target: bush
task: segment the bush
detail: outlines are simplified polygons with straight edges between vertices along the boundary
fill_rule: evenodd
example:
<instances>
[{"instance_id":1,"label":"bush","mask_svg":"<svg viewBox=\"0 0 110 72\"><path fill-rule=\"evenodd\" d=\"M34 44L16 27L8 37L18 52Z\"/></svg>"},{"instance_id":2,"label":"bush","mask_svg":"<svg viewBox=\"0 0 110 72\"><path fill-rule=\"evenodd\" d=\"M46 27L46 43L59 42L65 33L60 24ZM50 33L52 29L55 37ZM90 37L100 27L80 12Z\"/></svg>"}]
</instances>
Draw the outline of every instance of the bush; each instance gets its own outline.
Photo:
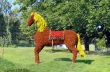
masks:
<instances>
[{"instance_id":1,"label":"bush","mask_svg":"<svg viewBox=\"0 0 110 72\"><path fill-rule=\"evenodd\" d=\"M99 39L101 38L97 38L96 41L96 45L97 45L99 49L105 49L106 47L105 40L104 36L103 38Z\"/></svg>"}]
</instances>

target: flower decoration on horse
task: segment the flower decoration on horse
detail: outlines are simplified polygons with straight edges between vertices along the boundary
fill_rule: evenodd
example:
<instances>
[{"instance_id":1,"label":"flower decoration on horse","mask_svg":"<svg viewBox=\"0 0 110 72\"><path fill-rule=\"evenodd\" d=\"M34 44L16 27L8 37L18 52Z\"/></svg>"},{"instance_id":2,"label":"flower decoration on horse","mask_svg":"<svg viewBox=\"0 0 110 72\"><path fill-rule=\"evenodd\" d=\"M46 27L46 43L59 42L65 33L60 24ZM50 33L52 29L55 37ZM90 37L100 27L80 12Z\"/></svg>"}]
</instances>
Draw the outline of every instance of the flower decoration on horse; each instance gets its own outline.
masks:
<instances>
[{"instance_id":1,"label":"flower decoration on horse","mask_svg":"<svg viewBox=\"0 0 110 72\"><path fill-rule=\"evenodd\" d=\"M57 31L52 31L48 29L47 23L43 17L39 14L36 12L32 12L30 18L28 20L28 26L30 26L34 23L35 23L38 29L37 30L34 36L35 46L34 52L35 54L35 63L39 63L40 62L39 58L39 54L40 52L44 47L45 46L50 45L54 45L65 44L67 48L68 48L71 53L72 51L73 57L72 55L72 60L73 64L75 62L77 57L77 53L79 52L79 54L83 57L85 57L86 54L85 53L82 47L81 48L80 38L79 33L78 35L75 31L69 30L59 31L55 32Z\"/></svg>"}]
</instances>

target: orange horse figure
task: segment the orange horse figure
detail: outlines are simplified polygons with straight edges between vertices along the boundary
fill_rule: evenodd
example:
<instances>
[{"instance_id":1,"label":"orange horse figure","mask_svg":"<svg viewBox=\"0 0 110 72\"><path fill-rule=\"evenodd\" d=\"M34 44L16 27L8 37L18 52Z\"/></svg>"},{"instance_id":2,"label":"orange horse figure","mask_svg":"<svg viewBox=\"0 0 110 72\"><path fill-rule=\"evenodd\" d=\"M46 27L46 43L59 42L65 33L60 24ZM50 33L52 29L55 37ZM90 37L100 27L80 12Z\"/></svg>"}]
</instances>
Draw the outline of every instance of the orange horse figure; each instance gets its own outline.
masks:
<instances>
[{"instance_id":1,"label":"orange horse figure","mask_svg":"<svg viewBox=\"0 0 110 72\"><path fill-rule=\"evenodd\" d=\"M38 29L37 30L34 36L35 43L35 47L34 51L35 55L35 63L39 64L38 63L40 62L39 57L39 55L40 51L45 47L43 46L52 45L52 40L49 40L49 38L50 30L49 30L46 22L42 16L36 12L32 12L30 18L28 20L28 26L31 26L34 22L36 24ZM80 55L84 57L85 55L85 53L83 49L81 47L79 34L78 36L77 33L75 31L69 30L65 30L63 31L64 35L64 39L58 39L54 40L54 44L53 42L54 45L65 44L69 50L70 51L71 51L73 55L72 60L73 64L76 60L77 54L79 52Z\"/></svg>"}]
</instances>

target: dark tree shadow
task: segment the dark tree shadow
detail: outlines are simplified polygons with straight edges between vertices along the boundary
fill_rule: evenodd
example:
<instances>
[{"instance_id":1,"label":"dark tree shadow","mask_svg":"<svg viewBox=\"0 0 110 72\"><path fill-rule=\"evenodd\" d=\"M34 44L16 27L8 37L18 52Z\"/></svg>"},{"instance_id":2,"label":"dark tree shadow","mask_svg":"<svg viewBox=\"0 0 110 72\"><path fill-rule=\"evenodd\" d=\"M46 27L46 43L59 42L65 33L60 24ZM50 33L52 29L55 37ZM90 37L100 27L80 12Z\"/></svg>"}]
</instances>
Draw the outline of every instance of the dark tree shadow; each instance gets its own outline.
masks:
<instances>
[{"instance_id":1,"label":"dark tree shadow","mask_svg":"<svg viewBox=\"0 0 110 72\"><path fill-rule=\"evenodd\" d=\"M76 63L81 63L90 64L95 60L76 60ZM66 61L70 62L73 61L69 58L56 58L55 61Z\"/></svg>"}]
</instances>

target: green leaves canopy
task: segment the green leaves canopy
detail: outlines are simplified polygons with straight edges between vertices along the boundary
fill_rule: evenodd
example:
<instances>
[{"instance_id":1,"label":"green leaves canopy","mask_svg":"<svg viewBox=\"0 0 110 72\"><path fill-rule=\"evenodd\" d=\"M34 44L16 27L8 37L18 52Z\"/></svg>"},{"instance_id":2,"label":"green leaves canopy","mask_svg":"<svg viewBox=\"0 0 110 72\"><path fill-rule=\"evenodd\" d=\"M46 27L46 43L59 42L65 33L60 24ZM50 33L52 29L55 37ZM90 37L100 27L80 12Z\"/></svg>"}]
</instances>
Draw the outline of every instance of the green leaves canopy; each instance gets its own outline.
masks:
<instances>
[{"instance_id":1,"label":"green leaves canopy","mask_svg":"<svg viewBox=\"0 0 110 72\"><path fill-rule=\"evenodd\" d=\"M68 29L69 26L71 26L71 29L81 33L83 37L84 36L87 34L89 36L93 36L91 35L95 32L97 32L96 29L96 25L98 24L102 24L106 27L104 28L108 30L110 29L110 19L109 21L110 17L110 1L108 0L41 0L41 2L37 2L37 0L16 0L15 4L20 4L21 10L20 8L22 15L22 21L23 21L21 25L25 25L25 26L21 26L22 31L24 30L22 29L26 29L27 23L27 19L25 18L29 17L29 14L34 10L35 10L41 14L42 15L43 15L47 22L50 29L55 30L59 30ZM34 31L34 27L28 30L28 35L32 35L32 31ZM22 27L26 27L24 28ZM25 33L24 31L23 33Z\"/></svg>"}]
</instances>

